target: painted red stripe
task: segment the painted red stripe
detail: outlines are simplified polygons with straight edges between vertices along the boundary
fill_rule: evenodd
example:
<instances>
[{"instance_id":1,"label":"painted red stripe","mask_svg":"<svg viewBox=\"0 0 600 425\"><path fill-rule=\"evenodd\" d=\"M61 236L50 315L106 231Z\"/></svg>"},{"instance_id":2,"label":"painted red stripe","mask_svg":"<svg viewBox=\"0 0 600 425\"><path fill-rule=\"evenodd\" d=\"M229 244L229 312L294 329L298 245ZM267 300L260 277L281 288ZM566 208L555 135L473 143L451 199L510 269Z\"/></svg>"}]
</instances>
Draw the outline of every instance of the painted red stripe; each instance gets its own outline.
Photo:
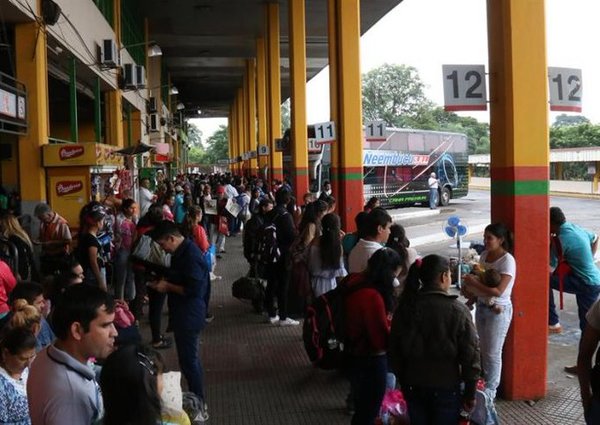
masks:
<instances>
[{"instance_id":1,"label":"painted red stripe","mask_svg":"<svg viewBox=\"0 0 600 425\"><path fill-rule=\"evenodd\" d=\"M445 105L444 108L445 111L486 111L487 109L487 104L485 105Z\"/></svg>"},{"instance_id":2,"label":"painted red stripe","mask_svg":"<svg viewBox=\"0 0 600 425\"><path fill-rule=\"evenodd\" d=\"M549 180L549 166L515 166L513 167L495 167L491 168L491 179L508 181L539 180Z\"/></svg>"},{"instance_id":3,"label":"painted red stripe","mask_svg":"<svg viewBox=\"0 0 600 425\"><path fill-rule=\"evenodd\" d=\"M582 107L580 106L567 106L555 105L551 105L550 108L551 111L571 112L582 112Z\"/></svg>"}]
</instances>

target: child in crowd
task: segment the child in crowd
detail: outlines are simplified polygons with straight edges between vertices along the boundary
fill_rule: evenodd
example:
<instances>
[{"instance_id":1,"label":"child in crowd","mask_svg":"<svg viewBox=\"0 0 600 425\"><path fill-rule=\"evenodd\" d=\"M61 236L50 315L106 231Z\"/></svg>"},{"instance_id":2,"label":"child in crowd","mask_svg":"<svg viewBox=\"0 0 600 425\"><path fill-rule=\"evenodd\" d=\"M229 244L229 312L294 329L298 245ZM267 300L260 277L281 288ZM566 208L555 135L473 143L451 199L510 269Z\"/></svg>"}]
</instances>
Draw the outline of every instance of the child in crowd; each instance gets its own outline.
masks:
<instances>
[{"instance_id":1,"label":"child in crowd","mask_svg":"<svg viewBox=\"0 0 600 425\"><path fill-rule=\"evenodd\" d=\"M496 270L490 269L483 271L477 263L470 272L477 277L479 281L488 287L495 288L501 283L501 274ZM503 311L502 306L496 305L495 297L480 297L481 304L485 305L494 311L494 313L499 314ZM470 310L473 310L473 306L477 300L477 297L468 297L468 301L466 303Z\"/></svg>"}]
</instances>

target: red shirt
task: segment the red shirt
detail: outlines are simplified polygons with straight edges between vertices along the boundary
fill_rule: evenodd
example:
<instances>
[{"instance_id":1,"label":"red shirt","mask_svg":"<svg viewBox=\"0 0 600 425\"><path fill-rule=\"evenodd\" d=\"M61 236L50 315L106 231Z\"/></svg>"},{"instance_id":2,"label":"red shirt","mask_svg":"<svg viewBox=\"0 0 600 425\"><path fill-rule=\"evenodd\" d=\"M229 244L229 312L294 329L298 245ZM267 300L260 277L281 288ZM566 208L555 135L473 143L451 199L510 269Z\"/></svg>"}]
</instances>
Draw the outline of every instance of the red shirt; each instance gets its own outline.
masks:
<instances>
[{"instance_id":1,"label":"red shirt","mask_svg":"<svg viewBox=\"0 0 600 425\"><path fill-rule=\"evenodd\" d=\"M15 277L10 268L5 262L0 260L0 314L7 313L10 309L8 302L8 298L10 293L15 287L17 282Z\"/></svg>"},{"instance_id":2,"label":"red shirt","mask_svg":"<svg viewBox=\"0 0 600 425\"><path fill-rule=\"evenodd\" d=\"M387 314L383 298L379 292L375 289L370 287L356 290L348 295L345 301L345 315L346 335L350 342L353 354L360 356L372 355L385 353L387 350L391 324Z\"/></svg>"},{"instance_id":3,"label":"red shirt","mask_svg":"<svg viewBox=\"0 0 600 425\"><path fill-rule=\"evenodd\" d=\"M195 243L200 249L203 253L207 252L209 248L209 244L206 232L204 228L200 225L195 225L192 230L193 235L193 239Z\"/></svg>"}]
</instances>

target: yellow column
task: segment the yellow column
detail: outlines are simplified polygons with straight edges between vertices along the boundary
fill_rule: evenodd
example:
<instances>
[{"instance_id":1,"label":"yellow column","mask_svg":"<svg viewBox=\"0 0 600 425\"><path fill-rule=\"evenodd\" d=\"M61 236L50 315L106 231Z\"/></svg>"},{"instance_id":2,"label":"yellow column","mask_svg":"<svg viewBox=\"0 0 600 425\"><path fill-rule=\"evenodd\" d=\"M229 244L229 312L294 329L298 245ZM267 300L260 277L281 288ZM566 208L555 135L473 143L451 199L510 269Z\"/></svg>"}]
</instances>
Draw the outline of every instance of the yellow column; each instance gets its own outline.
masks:
<instances>
[{"instance_id":1,"label":"yellow column","mask_svg":"<svg viewBox=\"0 0 600 425\"><path fill-rule=\"evenodd\" d=\"M328 20L328 48L329 70L330 113L330 120L337 124L339 120L338 105L338 39L338 27L337 4L338 0L328 0L327 6ZM330 146L330 179L333 195L339 197L339 190L340 184L338 174L339 166L339 140Z\"/></svg>"},{"instance_id":2,"label":"yellow column","mask_svg":"<svg viewBox=\"0 0 600 425\"><path fill-rule=\"evenodd\" d=\"M228 136L228 154L227 158L231 160L233 148L232 144L233 136L233 126L234 128L233 121L233 105L231 105L230 108L228 116L228 124L227 128ZM233 173L233 165L230 163L228 166L229 170Z\"/></svg>"},{"instance_id":3,"label":"yellow column","mask_svg":"<svg viewBox=\"0 0 600 425\"><path fill-rule=\"evenodd\" d=\"M308 152L306 106L306 52L305 9L304 0L289 0L289 30L291 85L291 135L292 171L291 175L292 185L298 201L308 190Z\"/></svg>"},{"instance_id":4,"label":"yellow column","mask_svg":"<svg viewBox=\"0 0 600 425\"><path fill-rule=\"evenodd\" d=\"M266 81L266 50L264 38L257 38L256 43L257 58L256 61L256 87L257 109L257 139L258 145L268 145L267 138L267 120ZM258 156L259 176L265 178L264 171L270 168L269 156Z\"/></svg>"},{"instance_id":5,"label":"yellow column","mask_svg":"<svg viewBox=\"0 0 600 425\"><path fill-rule=\"evenodd\" d=\"M245 150L246 140L246 129L245 110L244 89L240 87L237 92L237 97L236 101L237 109L238 137L237 143L238 155L243 156ZM240 164L240 172L243 176L244 172L246 163L243 160Z\"/></svg>"},{"instance_id":6,"label":"yellow column","mask_svg":"<svg viewBox=\"0 0 600 425\"><path fill-rule=\"evenodd\" d=\"M279 20L279 4L275 3L269 3L265 5L267 17L267 90L267 111L268 117L267 138L269 146L271 169L270 182L274 179L282 180L283 176L282 163L282 152L275 152L275 139L281 137L281 100L280 77L280 48L279 37L280 33Z\"/></svg>"},{"instance_id":7,"label":"yellow column","mask_svg":"<svg viewBox=\"0 0 600 425\"><path fill-rule=\"evenodd\" d=\"M593 179L593 184L592 189L594 194L598 194L598 189L600 177L600 162L596 161L594 164L595 168L595 173Z\"/></svg>"},{"instance_id":8,"label":"yellow column","mask_svg":"<svg viewBox=\"0 0 600 425\"><path fill-rule=\"evenodd\" d=\"M255 59L247 59L246 64L247 90L246 101L247 99L247 115L246 119L248 124L247 151L252 151L256 152L257 148L257 133L256 100L256 63ZM249 164L250 176L257 175L257 170L258 164L257 159L250 159Z\"/></svg>"},{"instance_id":9,"label":"yellow column","mask_svg":"<svg viewBox=\"0 0 600 425\"><path fill-rule=\"evenodd\" d=\"M234 162L237 157L237 145L238 131L238 127L237 120L238 122L237 111L237 98L233 103L231 107L231 137L229 141L230 151L230 158L234 160ZM231 166L232 173L237 174L239 165L235 161Z\"/></svg>"},{"instance_id":10,"label":"yellow column","mask_svg":"<svg viewBox=\"0 0 600 425\"><path fill-rule=\"evenodd\" d=\"M502 386L505 398L530 400L544 397L546 392L548 303L549 225L549 161L546 46L545 37L545 0L488 0L489 66L490 74L491 182L492 222L503 222L516 234L514 252L518 271L512 294L513 312L512 324L503 349Z\"/></svg>"},{"instance_id":11,"label":"yellow column","mask_svg":"<svg viewBox=\"0 0 600 425\"><path fill-rule=\"evenodd\" d=\"M362 141L363 137L362 124L362 101L359 47L360 35L360 0L345 0L337 2L337 17L338 65L337 69L338 93L338 121L336 125L339 150L340 167L338 173L340 184L339 191L336 195L339 203L339 214L342 220L343 228L353 230L355 215L363 209L363 192Z\"/></svg>"},{"instance_id":12,"label":"yellow column","mask_svg":"<svg viewBox=\"0 0 600 425\"><path fill-rule=\"evenodd\" d=\"M117 146L121 148L124 147L124 138L122 112L122 98L120 90L116 89L108 92L106 96L107 104L107 127L108 143Z\"/></svg>"},{"instance_id":13,"label":"yellow column","mask_svg":"<svg viewBox=\"0 0 600 425\"><path fill-rule=\"evenodd\" d=\"M22 200L23 213L32 213L36 204L46 200L46 178L45 171L41 164L41 146L47 144L49 135L48 82L46 39L46 34L37 23L16 24L15 29L16 78L27 86L28 100L27 106L28 124L27 134L19 136L18 146L20 193Z\"/></svg>"},{"instance_id":14,"label":"yellow column","mask_svg":"<svg viewBox=\"0 0 600 425\"><path fill-rule=\"evenodd\" d=\"M107 141L109 144L117 146L121 148L124 147L124 138L122 112L122 96L120 88L117 88L106 93L106 117ZM118 47L120 48L122 44L121 39L121 0L113 0L114 20L113 25Z\"/></svg>"}]
</instances>

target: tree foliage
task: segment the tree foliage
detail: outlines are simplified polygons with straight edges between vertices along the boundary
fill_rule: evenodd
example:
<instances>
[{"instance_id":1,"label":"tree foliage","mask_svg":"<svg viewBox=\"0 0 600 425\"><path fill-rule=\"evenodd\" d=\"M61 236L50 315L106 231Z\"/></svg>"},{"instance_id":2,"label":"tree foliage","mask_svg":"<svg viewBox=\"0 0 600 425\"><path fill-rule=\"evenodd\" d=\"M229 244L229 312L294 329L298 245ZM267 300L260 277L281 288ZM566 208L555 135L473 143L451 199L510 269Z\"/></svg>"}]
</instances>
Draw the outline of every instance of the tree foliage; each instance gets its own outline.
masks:
<instances>
[{"instance_id":1,"label":"tree foliage","mask_svg":"<svg viewBox=\"0 0 600 425\"><path fill-rule=\"evenodd\" d=\"M206 164L216 164L218 160L229 158L229 151L228 128L226 125L220 125L217 131L206 140L206 147L204 156L201 163Z\"/></svg>"},{"instance_id":2,"label":"tree foliage","mask_svg":"<svg viewBox=\"0 0 600 425\"><path fill-rule=\"evenodd\" d=\"M469 142L469 153L490 153L489 124L479 122L473 117L463 117L435 106L424 94L424 86L416 69L411 66L386 64L369 72L363 76L363 121L384 120L388 126L429 130L457 132L466 134Z\"/></svg>"},{"instance_id":3,"label":"tree foliage","mask_svg":"<svg viewBox=\"0 0 600 425\"><path fill-rule=\"evenodd\" d=\"M378 120L384 120L387 125L397 127L410 127L413 122L418 122L422 120L422 115L427 113L433 106L424 93L424 85L420 78L417 70L411 66L385 64L363 75L362 84L363 116L366 121Z\"/></svg>"}]
</instances>

